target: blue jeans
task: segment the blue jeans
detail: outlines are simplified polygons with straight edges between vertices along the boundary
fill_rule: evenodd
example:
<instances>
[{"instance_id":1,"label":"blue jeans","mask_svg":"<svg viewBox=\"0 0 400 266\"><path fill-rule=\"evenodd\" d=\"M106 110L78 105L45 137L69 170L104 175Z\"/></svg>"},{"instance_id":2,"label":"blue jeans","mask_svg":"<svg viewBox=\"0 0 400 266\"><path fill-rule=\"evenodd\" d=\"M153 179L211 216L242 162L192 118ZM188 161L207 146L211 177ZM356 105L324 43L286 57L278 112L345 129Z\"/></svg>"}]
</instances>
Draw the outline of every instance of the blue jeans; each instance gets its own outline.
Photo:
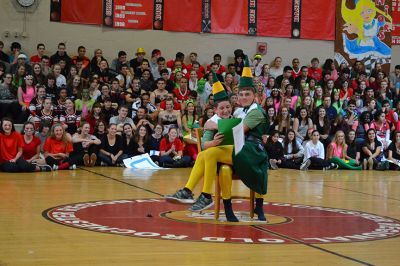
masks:
<instances>
[{"instance_id":1,"label":"blue jeans","mask_svg":"<svg viewBox=\"0 0 400 266\"><path fill-rule=\"evenodd\" d=\"M160 157L160 166L167 167L185 167L189 166L191 159L189 156L184 156L179 160L175 161L172 157L168 155L165 155Z\"/></svg>"},{"instance_id":2,"label":"blue jeans","mask_svg":"<svg viewBox=\"0 0 400 266\"><path fill-rule=\"evenodd\" d=\"M99 152L98 157L100 160L102 162L108 165L109 166L115 166L123 163L123 160L128 158L128 155L124 154L120 155L117 159L115 163L112 163L112 161L111 157L106 155L102 153L100 153Z\"/></svg>"}]
</instances>

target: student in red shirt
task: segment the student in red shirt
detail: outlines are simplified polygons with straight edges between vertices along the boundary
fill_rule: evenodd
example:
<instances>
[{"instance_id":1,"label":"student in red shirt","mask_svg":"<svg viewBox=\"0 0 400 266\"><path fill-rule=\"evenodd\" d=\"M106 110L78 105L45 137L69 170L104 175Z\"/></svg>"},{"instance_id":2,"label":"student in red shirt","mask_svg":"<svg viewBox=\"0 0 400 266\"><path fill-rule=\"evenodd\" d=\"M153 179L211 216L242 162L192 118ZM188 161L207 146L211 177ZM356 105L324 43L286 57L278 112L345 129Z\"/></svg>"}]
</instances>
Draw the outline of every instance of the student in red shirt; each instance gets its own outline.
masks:
<instances>
[{"instance_id":1,"label":"student in red shirt","mask_svg":"<svg viewBox=\"0 0 400 266\"><path fill-rule=\"evenodd\" d=\"M50 136L47 138L43 147L46 163L53 167L54 170L62 170L70 168L69 158L69 154L73 151L73 147L71 142L68 138L66 133L61 123L57 123L52 126L50 133Z\"/></svg>"},{"instance_id":2,"label":"student in red shirt","mask_svg":"<svg viewBox=\"0 0 400 266\"><path fill-rule=\"evenodd\" d=\"M5 172L31 172L35 171L46 170L46 168L42 169L38 166L28 162L22 157L24 143L21 134L15 131L14 125L11 119L7 118L3 118L2 120L0 132L0 169Z\"/></svg>"},{"instance_id":3,"label":"student in red shirt","mask_svg":"<svg viewBox=\"0 0 400 266\"><path fill-rule=\"evenodd\" d=\"M23 151L22 155L25 160L30 163L34 162L38 164L38 159L40 159L40 146L41 142L39 138L35 136L34 137L35 130L34 123L30 122L25 122L22 131L23 147Z\"/></svg>"},{"instance_id":4,"label":"student in red shirt","mask_svg":"<svg viewBox=\"0 0 400 266\"><path fill-rule=\"evenodd\" d=\"M178 137L178 132L176 128L170 128L167 136L162 139L160 145L160 166L171 168L184 167L188 167L191 160L189 156L183 156L183 145L182 141Z\"/></svg>"}]
</instances>

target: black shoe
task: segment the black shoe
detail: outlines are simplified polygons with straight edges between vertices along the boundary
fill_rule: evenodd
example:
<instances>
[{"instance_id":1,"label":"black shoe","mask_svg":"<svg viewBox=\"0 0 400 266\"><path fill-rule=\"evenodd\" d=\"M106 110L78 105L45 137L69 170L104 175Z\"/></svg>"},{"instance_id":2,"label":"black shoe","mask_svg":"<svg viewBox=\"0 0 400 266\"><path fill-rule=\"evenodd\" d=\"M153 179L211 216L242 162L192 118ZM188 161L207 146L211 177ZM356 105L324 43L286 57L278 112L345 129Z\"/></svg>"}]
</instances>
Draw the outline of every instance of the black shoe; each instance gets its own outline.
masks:
<instances>
[{"instance_id":1,"label":"black shoe","mask_svg":"<svg viewBox=\"0 0 400 266\"><path fill-rule=\"evenodd\" d=\"M224 198L223 203L224 203L225 215L228 222L239 222L239 221L235 215L232 208L231 199L230 199L225 200Z\"/></svg>"},{"instance_id":2,"label":"black shoe","mask_svg":"<svg viewBox=\"0 0 400 266\"><path fill-rule=\"evenodd\" d=\"M263 208L263 198L256 198L256 206L254 212L254 213L258 215L258 220L263 221L267 221L267 220L264 213Z\"/></svg>"}]
</instances>

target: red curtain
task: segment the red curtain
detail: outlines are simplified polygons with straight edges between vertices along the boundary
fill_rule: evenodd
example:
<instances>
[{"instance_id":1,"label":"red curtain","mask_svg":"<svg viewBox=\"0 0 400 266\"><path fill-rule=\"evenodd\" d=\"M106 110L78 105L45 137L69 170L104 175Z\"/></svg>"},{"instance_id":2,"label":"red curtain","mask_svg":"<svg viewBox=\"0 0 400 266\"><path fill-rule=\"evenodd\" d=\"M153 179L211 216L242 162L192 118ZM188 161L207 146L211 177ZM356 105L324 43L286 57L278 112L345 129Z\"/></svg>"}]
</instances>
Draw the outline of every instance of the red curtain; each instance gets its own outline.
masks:
<instances>
[{"instance_id":1,"label":"red curtain","mask_svg":"<svg viewBox=\"0 0 400 266\"><path fill-rule=\"evenodd\" d=\"M211 0L211 33L220 33L243 34L247 34L248 30L248 1L242 0Z\"/></svg>"},{"instance_id":2,"label":"red curtain","mask_svg":"<svg viewBox=\"0 0 400 266\"><path fill-rule=\"evenodd\" d=\"M303 39L333 40L335 40L335 27L336 5L336 0L325 0L317 2L313 0L302 0L301 15L301 26L300 37Z\"/></svg>"},{"instance_id":3,"label":"red curtain","mask_svg":"<svg viewBox=\"0 0 400 266\"><path fill-rule=\"evenodd\" d=\"M61 10L61 22L75 23L84 24L89 24L102 25L102 8L103 0L90 0L90 9L88 5L88 0L69 0L67 1L62 1Z\"/></svg>"},{"instance_id":4,"label":"red curtain","mask_svg":"<svg viewBox=\"0 0 400 266\"><path fill-rule=\"evenodd\" d=\"M291 37L291 27L292 5L292 0L282 0L278 1L274 0L257 0L257 35L261 36L282 37Z\"/></svg>"},{"instance_id":5,"label":"red curtain","mask_svg":"<svg viewBox=\"0 0 400 266\"><path fill-rule=\"evenodd\" d=\"M193 32L200 32L201 30L202 0L169 0L164 2L164 20L163 29L167 31Z\"/></svg>"}]
</instances>

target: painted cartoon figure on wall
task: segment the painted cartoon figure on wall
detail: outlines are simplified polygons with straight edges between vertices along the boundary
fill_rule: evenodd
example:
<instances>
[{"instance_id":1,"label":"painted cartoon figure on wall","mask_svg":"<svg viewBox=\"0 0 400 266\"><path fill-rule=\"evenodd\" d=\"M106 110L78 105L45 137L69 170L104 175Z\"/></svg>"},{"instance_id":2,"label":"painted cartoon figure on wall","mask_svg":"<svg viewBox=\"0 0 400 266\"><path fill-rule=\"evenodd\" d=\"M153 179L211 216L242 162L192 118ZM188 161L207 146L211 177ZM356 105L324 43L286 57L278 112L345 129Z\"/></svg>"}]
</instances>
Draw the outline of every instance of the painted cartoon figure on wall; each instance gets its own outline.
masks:
<instances>
[{"instance_id":1,"label":"painted cartoon figure on wall","mask_svg":"<svg viewBox=\"0 0 400 266\"><path fill-rule=\"evenodd\" d=\"M351 59L355 59L365 61L369 59L375 61L379 61L383 63L390 63L391 53L391 47L384 43L384 40L387 33L390 33L392 26L392 18L388 13L390 8L389 5L384 5L385 1L361 0L354 0L355 8L350 10L346 5L347 0L342 0L341 10L343 18L345 22L343 26L343 44L344 50ZM357 38L350 40L347 34L356 34ZM382 6L382 10L377 6Z\"/></svg>"}]
</instances>

